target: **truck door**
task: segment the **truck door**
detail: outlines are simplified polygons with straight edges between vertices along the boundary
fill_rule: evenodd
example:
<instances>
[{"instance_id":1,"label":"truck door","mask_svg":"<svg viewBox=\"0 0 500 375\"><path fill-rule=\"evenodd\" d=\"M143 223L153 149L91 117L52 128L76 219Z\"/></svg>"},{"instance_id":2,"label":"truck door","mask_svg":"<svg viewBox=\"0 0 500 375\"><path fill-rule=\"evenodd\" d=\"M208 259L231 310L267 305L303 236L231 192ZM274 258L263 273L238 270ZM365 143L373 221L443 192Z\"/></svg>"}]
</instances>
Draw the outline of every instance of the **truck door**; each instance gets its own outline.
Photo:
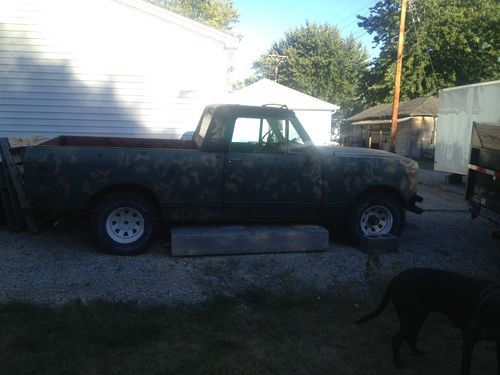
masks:
<instances>
[{"instance_id":1,"label":"truck door","mask_svg":"<svg viewBox=\"0 0 500 375\"><path fill-rule=\"evenodd\" d=\"M321 159L313 146L303 141L293 125L292 119L271 117L242 117L236 118L229 149L225 158L223 210L226 219L270 220L310 220L318 217L322 196L322 187L323 171Z\"/></svg>"}]
</instances>

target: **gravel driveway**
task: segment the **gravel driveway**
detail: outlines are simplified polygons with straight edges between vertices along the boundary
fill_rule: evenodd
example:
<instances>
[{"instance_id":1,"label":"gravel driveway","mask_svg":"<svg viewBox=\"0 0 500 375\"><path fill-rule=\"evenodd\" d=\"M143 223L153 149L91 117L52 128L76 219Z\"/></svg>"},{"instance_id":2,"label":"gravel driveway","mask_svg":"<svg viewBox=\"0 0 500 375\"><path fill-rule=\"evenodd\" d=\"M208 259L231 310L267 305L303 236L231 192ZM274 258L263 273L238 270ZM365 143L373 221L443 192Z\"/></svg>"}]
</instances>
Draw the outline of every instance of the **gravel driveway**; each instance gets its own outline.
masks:
<instances>
[{"instance_id":1,"label":"gravel driveway","mask_svg":"<svg viewBox=\"0 0 500 375\"><path fill-rule=\"evenodd\" d=\"M216 295L232 296L244 291L263 290L270 293L313 288L323 293L364 293L371 284L364 277L366 256L357 249L336 241L332 241L329 252L200 257L196 258L171 258L163 245L158 242L148 253L135 257L120 257L97 253L90 242L85 229L77 223L68 223L38 235L26 233L10 233L4 228L0 228L0 301L23 300L41 303L55 304L77 299L86 300L98 298L115 301L131 301L143 304L163 303L172 304L190 304L204 301ZM386 279L404 268L415 266L428 266L456 271L475 276L500 280L500 242L491 239L491 225L481 219L470 220L461 192L444 186L421 186L419 192L426 199L422 205L427 211L421 216L408 212L406 229L400 240L398 253L381 255L382 267L377 274Z\"/></svg>"}]
</instances>

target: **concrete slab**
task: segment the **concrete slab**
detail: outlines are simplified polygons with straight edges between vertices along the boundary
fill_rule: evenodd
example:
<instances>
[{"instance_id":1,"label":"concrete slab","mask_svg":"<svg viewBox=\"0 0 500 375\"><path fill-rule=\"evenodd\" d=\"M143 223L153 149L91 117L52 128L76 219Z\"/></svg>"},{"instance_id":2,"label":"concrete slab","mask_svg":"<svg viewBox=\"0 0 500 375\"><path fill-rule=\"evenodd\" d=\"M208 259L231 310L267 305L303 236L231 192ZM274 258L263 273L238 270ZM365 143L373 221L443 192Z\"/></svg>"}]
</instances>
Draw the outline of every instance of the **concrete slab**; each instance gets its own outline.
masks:
<instances>
[{"instance_id":1,"label":"concrete slab","mask_svg":"<svg viewBox=\"0 0 500 375\"><path fill-rule=\"evenodd\" d=\"M329 234L327 230L319 226L307 225L277 226L261 226L257 225L243 226L227 225L229 226L196 226L172 228L171 245L171 256L180 256L217 255L271 253L292 252L325 251L329 246Z\"/></svg>"},{"instance_id":2,"label":"concrete slab","mask_svg":"<svg viewBox=\"0 0 500 375\"><path fill-rule=\"evenodd\" d=\"M394 253L398 251L398 238L390 234L385 234L381 235L366 235L362 236L360 243L362 250L367 253L369 252L384 253Z\"/></svg>"}]
</instances>

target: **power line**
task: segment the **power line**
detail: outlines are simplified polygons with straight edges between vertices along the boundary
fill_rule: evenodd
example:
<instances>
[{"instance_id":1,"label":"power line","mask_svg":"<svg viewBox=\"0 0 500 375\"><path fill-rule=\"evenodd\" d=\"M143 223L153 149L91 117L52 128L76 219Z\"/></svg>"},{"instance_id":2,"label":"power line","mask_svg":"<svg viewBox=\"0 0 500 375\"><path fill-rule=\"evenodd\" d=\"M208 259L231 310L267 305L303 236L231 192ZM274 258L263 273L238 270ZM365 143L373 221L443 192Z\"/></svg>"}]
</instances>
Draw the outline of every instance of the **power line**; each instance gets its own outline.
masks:
<instances>
[{"instance_id":1,"label":"power line","mask_svg":"<svg viewBox=\"0 0 500 375\"><path fill-rule=\"evenodd\" d=\"M355 6L355 2L351 2L350 5L349 5L345 7L338 13L337 13L335 17L330 20L332 23L335 19L336 21L340 16L344 14L346 10L350 9L354 4Z\"/></svg>"},{"instance_id":2,"label":"power line","mask_svg":"<svg viewBox=\"0 0 500 375\"><path fill-rule=\"evenodd\" d=\"M370 0L369 2L364 5L364 6L352 13L345 17L345 19L349 19L351 17L355 15L361 11L373 5L376 0ZM344 23L342 22L338 25L342 25Z\"/></svg>"},{"instance_id":3,"label":"power line","mask_svg":"<svg viewBox=\"0 0 500 375\"><path fill-rule=\"evenodd\" d=\"M352 37L357 40L358 40L363 36L367 34L369 34L369 32L367 31L362 31L362 32L357 34Z\"/></svg>"},{"instance_id":4,"label":"power line","mask_svg":"<svg viewBox=\"0 0 500 375\"><path fill-rule=\"evenodd\" d=\"M354 20L348 24L347 24L344 26L340 28L339 27L339 32L343 33L341 32L345 30L346 30L352 25L360 21L357 19L356 19ZM363 16L367 15L368 14L364 14Z\"/></svg>"},{"instance_id":5,"label":"power line","mask_svg":"<svg viewBox=\"0 0 500 375\"><path fill-rule=\"evenodd\" d=\"M373 4L375 0L370 0L369 3L364 6L356 11L345 17L345 19L349 19L351 17L355 15L361 11L369 7ZM340 28L343 24L343 22L342 22L337 25L341 31L345 29L353 24L358 21L356 18L355 20L344 26Z\"/></svg>"}]
</instances>

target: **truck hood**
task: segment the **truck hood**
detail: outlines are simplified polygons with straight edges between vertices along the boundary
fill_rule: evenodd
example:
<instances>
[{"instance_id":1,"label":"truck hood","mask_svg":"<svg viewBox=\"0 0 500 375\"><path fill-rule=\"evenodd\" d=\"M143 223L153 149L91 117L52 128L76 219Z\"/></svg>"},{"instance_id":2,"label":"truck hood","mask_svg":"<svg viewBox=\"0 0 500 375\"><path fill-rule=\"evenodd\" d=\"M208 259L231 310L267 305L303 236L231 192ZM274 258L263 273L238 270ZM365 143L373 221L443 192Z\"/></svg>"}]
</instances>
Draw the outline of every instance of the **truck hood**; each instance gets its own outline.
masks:
<instances>
[{"instance_id":1,"label":"truck hood","mask_svg":"<svg viewBox=\"0 0 500 375\"><path fill-rule=\"evenodd\" d=\"M419 167L417 162L409 158L396 154L380 150L352 147L328 146L317 147L319 151L326 160L328 165L332 166L338 175L342 176L342 181L348 184L351 183L348 190L355 191L358 187L356 184L367 186L371 185L376 186L389 185L393 184L393 187L400 191L405 200L408 201L416 192L418 184L418 177Z\"/></svg>"}]
</instances>

